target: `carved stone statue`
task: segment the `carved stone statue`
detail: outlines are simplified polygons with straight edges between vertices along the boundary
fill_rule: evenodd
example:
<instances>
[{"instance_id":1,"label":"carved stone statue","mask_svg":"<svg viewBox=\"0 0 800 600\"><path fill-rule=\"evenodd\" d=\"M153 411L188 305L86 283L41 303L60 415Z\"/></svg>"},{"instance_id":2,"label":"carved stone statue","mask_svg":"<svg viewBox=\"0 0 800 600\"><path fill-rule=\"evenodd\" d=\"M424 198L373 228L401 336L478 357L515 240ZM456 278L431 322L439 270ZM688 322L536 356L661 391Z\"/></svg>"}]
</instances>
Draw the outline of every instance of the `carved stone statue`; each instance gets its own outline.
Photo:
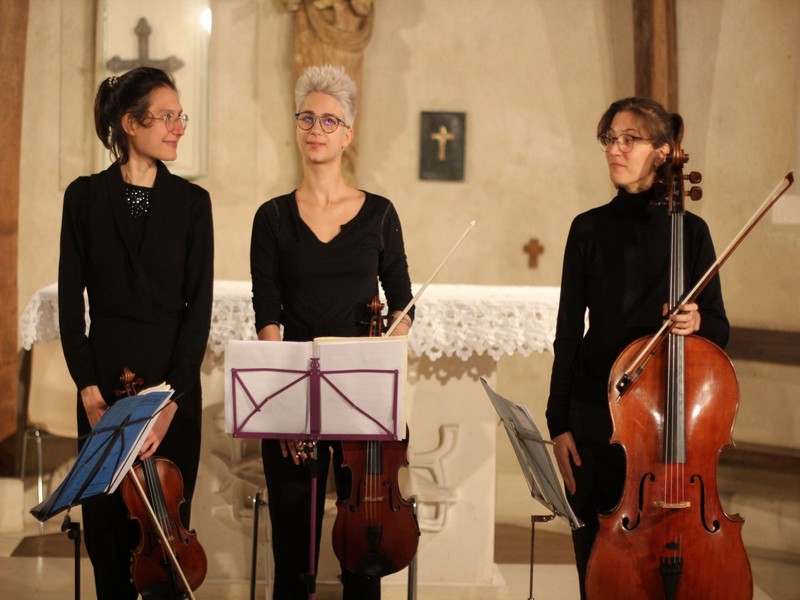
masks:
<instances>
[{"instance_id":1,"label":"carved stone statue","mask_svg":"<svg viewBox=\"0 0 800 600\"><path fill-rule=\"evenodd\" d=\"M294 64L294 79L295 81L307 66L329 64L342 66L357 85L360 106L362 75L363 53L371 37L374 17L374 0L278 0L285 8L295 13ZM357 139L346 148L343 160L343 171L346 179L350 185L355 185L355 171L357 155Z\"/></svg>"}]
</instances>

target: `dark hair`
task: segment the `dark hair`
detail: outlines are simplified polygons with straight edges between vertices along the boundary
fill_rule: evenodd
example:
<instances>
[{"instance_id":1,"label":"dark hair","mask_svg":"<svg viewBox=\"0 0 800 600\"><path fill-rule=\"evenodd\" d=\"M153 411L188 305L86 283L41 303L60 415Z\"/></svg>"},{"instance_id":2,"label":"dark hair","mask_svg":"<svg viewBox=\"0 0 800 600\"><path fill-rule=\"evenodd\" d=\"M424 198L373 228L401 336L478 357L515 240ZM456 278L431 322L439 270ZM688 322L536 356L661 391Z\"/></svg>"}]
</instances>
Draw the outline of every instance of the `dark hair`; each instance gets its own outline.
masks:
<instances>
[{"instance_id":1,"label":"dark hair","mask_svg":"<svg viewBox=\"0 0 800 600\"><path fill-rule=\"evenodd\" d=\"M126 114L131 114L139 123L143 123L150 104L150 94L157 88L166 87L177 91L172 75L160 69L149 67L138 67L120 76L111 76L102 81L98 89L94 105L95 131L101 142L121 164L127 164L129 157L129 151L127 135L122 126L122 117Z\"/></svg>"},{"instance_id":2,"label":"dark hair","mask_svg":"<svg viewBox=\"0 0 800 600\"><path fill-rule=\"evenodd\" d=\"M653 145L657 147L668 143L671 150L675 142L680 142L683 135L683 120L679 114L670 114L657 102L648 98L633 96L612 103L600 119L597 125L597 140L607 134L616 113L623 112L630 112L639 117Z\"/></svg>"},{"instance_id":3,"label":"dark hair","mask_svg":"<svg viewBox=\"0 0 800 600\"><path fill-rule=\"evenodd\" d=\"M615 115L620 112L631 112L640 118L653 147L658 147L668 143L671 152L676 142L680 143L683 136L683 119L678 113L668 113L660 103L649 98L641 97L630 97L614 101L601 117L597 127L597 140L608 133ZM662 179L668 166L665 162L657 169L656 179Z\"/></svg>"}]
</instances>

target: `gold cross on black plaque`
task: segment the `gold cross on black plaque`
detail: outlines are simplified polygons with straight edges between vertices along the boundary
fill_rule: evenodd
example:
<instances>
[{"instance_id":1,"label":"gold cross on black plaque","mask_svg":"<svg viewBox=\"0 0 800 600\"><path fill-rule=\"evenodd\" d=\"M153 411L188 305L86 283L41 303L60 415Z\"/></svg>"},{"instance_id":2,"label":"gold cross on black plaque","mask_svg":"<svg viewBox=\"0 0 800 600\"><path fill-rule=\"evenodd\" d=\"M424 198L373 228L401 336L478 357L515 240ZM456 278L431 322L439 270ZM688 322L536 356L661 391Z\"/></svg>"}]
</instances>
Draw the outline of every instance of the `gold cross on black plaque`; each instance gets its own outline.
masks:
<instances>
[{"instance_id":1,"label":"gold cross on black plaque","mask_svg":"<svg viewBox=\"0 0 800 600\"><path fill-rule=\"evenodd\" d=\"M159 68L168 72L174 72L181 68L185 63L174 56L170 56L165 59L159 59L151 60L149 57L149 37L152 31L146 19L140 18L134 31L137 35L138 41L139 56L135 59L121 59L117 54L106 62L106 66L109 71L114 72L127 71L134 68L143 66Z\"/></svg>"},{"instance_id":2,"label":"gold cross on black plaque","mask_svg":"<svg viewBox=\"0 0 800 600\"><path fill-rule=\"evenodd\" d=\"M529 268L536 268L538 265L538 256L544 252L544 247L540 245L539 241L535 238L531 238L527 245L524 246L523 249L529 256Z\"/></svg>"},{"instance_id":3,"label":"gold cross on black plaque","mask_svg":"<svg viewBox=\"0 0 800 600\"><path fill-rule=\"evenodd\" d=\"M434 133L429 137L438 143L438 153L437 157L439 161L444 161L446 158L446 148L447 142L455 139L454 135L448 131L446 125L441 125L437 133Z\"/></svg>"}]
</instances>

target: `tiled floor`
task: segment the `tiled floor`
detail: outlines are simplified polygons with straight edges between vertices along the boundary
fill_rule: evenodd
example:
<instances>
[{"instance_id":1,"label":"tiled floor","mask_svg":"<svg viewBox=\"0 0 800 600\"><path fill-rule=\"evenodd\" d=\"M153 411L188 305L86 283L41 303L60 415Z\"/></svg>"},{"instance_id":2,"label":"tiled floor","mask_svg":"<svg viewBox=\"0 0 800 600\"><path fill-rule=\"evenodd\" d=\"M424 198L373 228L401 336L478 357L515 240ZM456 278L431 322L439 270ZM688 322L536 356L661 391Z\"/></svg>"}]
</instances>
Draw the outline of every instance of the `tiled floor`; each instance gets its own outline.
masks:
<instances>
[{"instance_id":1,"label":"tiled floor","mask_svg":"<svg viewBox=\"0 0 800 600\"><path fill-rule=\"evenodd\" d=\"M526 564L502 564L497 566L505 585L494 586L490 589L459 590L455 592L444 587L421 587L417 592L416 600L524 600L532 598L539 600L573 600L577 598L575 568L568 564L537 564L535 568L533 594L530 593L530 567ZM22 536L5 534L0 536L0 597L4 600L65 600L74 598L74 560L69 558L20 558L11 556ZM800 600L800 564L791 564L750 554L756 588L753 600ZM249 581L235 582L206 581L195 593L196 600L246 600L251 598ZM81 559L81 599L94 598L91 567L87 559ZM406 600L409 596L405 585L384 585L383 600ZM318 600L333 600L341 597L335 586L320 585L316 596ZM264 585L257 585L255 599L265 600L266 591ZM35 526L26 535L37 535Z\"/></svg>"}]
</instances>

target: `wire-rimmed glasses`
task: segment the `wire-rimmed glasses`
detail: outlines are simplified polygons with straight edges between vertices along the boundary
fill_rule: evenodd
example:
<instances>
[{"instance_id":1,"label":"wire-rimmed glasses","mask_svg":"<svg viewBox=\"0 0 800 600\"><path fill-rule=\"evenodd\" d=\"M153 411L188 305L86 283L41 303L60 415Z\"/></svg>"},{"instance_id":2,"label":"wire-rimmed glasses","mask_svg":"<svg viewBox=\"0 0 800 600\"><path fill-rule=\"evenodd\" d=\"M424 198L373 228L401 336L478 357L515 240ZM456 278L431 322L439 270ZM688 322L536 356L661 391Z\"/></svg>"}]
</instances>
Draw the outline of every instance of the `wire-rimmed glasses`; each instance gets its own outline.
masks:
<instances>
[{"instance_id":1,"label":"wire-rimmed glasses","mask_svg":"<svg viewBox=\"0 0 800 600\"><path fill-rule=\"evenodd\" d=\"M606 134L599 137L598 140L603 151L606 152L610 151L613 147L616 144L620 151L624 153L631 151L635 143L639 141L651 141L650 139L636 136L629 134L623 134L619 136L613 136L609 134Z\"/></svg>"},{"instance_id":2,"label":"wire-rimmed glasses","mask_svg":"<svg viewBox=\"0 0 800 600\"><path fill-rule=\"evenodd\" d=\"M168 132L172 132L178 123L179 121L184 130L188 126L189 118L188 114L175 115L170 113L162 116L156 116L151 114L146 117L148 119L164 121L163 122Z\"/></svg>"},{"instance_id":3,"label":"wire-rimmed glasses","mask_svg":"<svg viewBox=\"0 0 800 600\"><path fill-rule=\"evenodd\" d=\"M304 111L295 114L295 119L297 124L302 130L307 131L313 128L315 121L319 121L322 131L329 134L334 132L340 124L346 127L350 127L344 121L332 115L328 114L317 116L310 112Z\"/></svg>"}]
</instances>

